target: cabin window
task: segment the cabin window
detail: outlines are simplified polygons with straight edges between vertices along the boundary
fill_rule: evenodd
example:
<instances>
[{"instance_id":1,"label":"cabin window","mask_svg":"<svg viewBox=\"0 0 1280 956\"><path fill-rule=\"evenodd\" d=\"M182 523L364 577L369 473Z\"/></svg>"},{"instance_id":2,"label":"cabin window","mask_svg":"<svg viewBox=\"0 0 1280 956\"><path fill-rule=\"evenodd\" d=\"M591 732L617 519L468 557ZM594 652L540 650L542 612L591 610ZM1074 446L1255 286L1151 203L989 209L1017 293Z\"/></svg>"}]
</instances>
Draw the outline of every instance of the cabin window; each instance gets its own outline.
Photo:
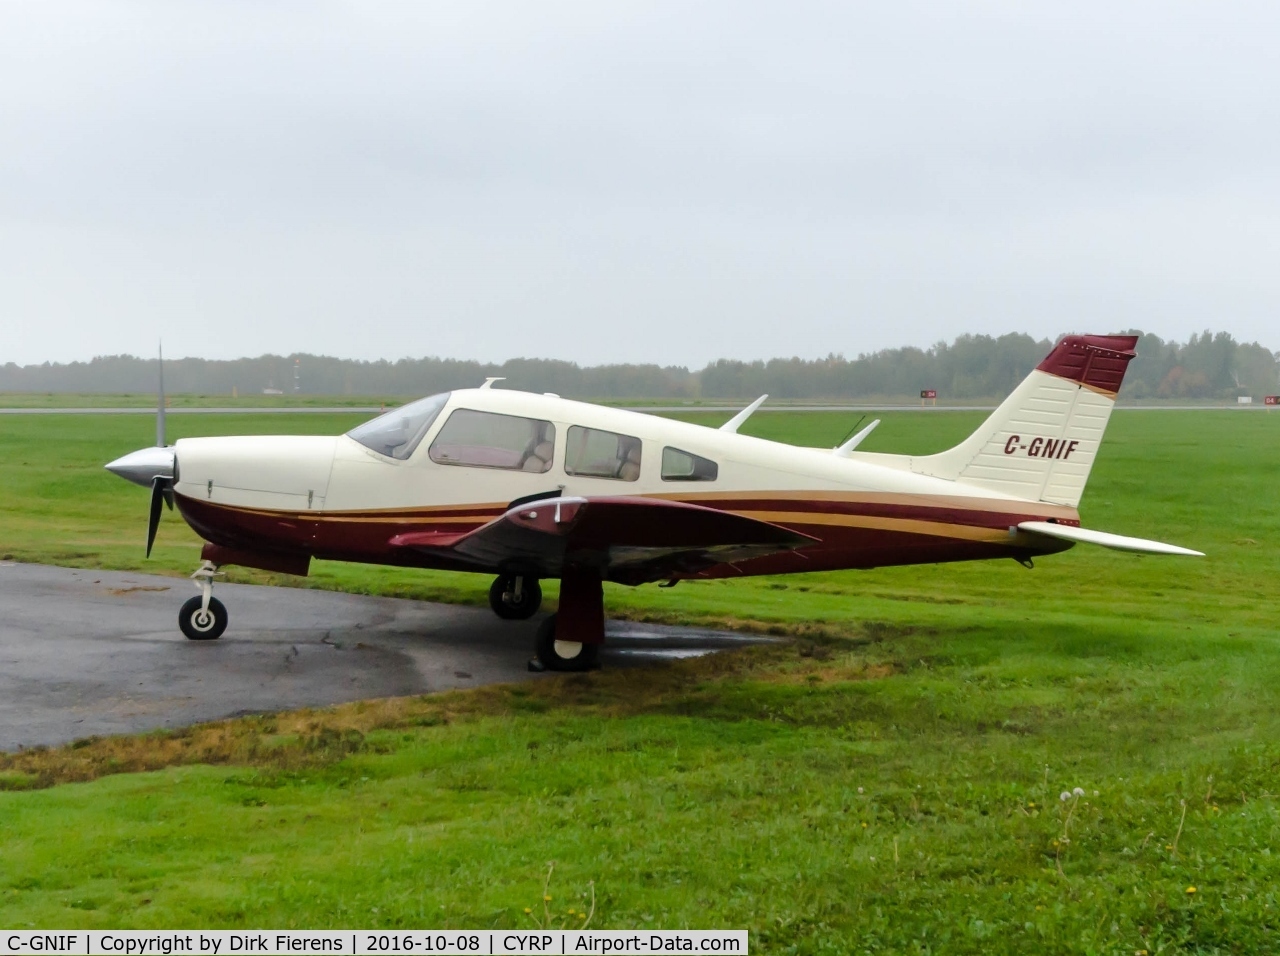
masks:
<instances>
[{"instance_id":1,"label":"cabin window","mask_svg":"<svg viewBox=\"0 0 1280 956\"><path fill-rule=\"evenodd\" d=\"M718 466L716 462L700 456L671 447L664 447L662 457L661 478L666 481L715 481L718 475Z\"/></svg>"},{"instance_id":2,"label":"cabin window","mask_svg":"<svg viewBox=\"0 0 1280 956\"><path fill-rule=\"evenodd\" d=\"M430 446L429 454L432 461L442 464L470 466L543 473L550 469L554 451L555 428L552 422L467 409L458 409L451 414Z\"/></svg>"},{"instance_id":3,"label":"cabin window","mask_svg":"<svg viewBox=\"0 0 1280 956\"><path fill-rule=\"evenodd\" d=\"M606 431L578 426L571 426L568 431L565 471L569 475L631 481L636 481L640 476L642 444L640 439Z\"/></svg>"},{"instance_id":4,"label":"cabin window","mask_svg":"<svg viewBox=\"0 0 1280 956\"><path fill-rule=\"evenodd\" d=\"M376 453L399 460L404 460L410 457L434 422L450 397L450 393L441 393L389 411L382 415L351 430L347 435Z\"/></svg>"}]
</instances>

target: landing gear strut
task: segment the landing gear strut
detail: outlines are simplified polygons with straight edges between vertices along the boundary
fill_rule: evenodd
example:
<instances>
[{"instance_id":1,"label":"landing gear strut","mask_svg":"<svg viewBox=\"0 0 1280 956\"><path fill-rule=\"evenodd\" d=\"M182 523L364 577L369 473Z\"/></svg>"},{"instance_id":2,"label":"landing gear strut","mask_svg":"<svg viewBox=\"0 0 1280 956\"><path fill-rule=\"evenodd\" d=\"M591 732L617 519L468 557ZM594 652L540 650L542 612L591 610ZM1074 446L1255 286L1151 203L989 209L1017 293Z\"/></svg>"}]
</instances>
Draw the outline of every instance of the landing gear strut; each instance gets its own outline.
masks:
<instances>
[{"instance_id":1,"label":"landing gear strut","mask_svg":"<svg viewBox=\"0 0 1280 956\"><path fill-rule=\"evenodd\" d=\"M538 662L546 671L585 671L597 666L600 648L604 641L604 615L602 582L598 572L588 569L566 568L562 577L558 612L549 616L539 627L535 647Z\"/></svg>"},{"instance_id":2,"label":"landing gear strut","mask_svg":"<svg viewBox=\"0 0 1280 956\"><path fill-rule=\"evenodd\" d=\"M489 593L489 601L491 608L498 617L507 620L524 620L536 613L542 603L542 591L537 579L529 576L502 574L497 577L491 586Z\"/></svg>"},{"instance_id":3,"label":"landing gear strut","mask_svg":"<svg viewBox=\"0 0 1280 956\"><path fill-rule=\"evenodd\" d=\"M192 598L184 604L179 614L179 627L189 640L215 640L225 631L229 618L227 610L221 601L211 595L213 579L219 573L218 566L206 559L192 577L202 595Z\"/></svg>"}]
</instances>

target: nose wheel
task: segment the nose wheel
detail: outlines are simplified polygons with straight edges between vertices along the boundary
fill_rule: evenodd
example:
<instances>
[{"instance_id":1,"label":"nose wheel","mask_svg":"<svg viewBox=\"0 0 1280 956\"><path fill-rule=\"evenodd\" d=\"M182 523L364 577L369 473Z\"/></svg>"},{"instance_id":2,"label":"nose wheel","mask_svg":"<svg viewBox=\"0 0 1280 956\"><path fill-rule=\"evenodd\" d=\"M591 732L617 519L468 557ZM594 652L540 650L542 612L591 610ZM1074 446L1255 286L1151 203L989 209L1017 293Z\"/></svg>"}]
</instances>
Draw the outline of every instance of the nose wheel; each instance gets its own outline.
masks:
<instances>
[{"instance_id":1,"label":"nose wheel","mask_svg":"<svg viewBox=\"0 0 1280 956\"><path fill-rule=\"evenodd\" d=\"M495 579L489 591L489 601L491 608L497 616L505 620L523 620L529 618L538 611L542 601L542 592L538 579L527 576L504 574Z\"/></svg>"},{"instance_id":2,"label":"nose wheel","mask_svg":"<svg viewBox=\"0 0 1280 956\"><path fill-rule=\"evenodd\" d=\"M229 618L225 607L219 599L210 597L207 609L201 596L195 596L185 603L179 614L179 626L185 636L191 640L215 640L225 631Z\"/></svg>"},{"instance_id":3,"label":"nose wheel","mask_svg":"<svg viewBox=\"0 0 1280 956\"><path fill-rule=\"evenodd\" d=\"M216 565L206 560L192 576L201 594L188 600L179 612L179 625L183 634L190 640L215 640L225 631L230 616L223 603L212 595L213 578L220 573Z\"/></svg>"}]
</instances>

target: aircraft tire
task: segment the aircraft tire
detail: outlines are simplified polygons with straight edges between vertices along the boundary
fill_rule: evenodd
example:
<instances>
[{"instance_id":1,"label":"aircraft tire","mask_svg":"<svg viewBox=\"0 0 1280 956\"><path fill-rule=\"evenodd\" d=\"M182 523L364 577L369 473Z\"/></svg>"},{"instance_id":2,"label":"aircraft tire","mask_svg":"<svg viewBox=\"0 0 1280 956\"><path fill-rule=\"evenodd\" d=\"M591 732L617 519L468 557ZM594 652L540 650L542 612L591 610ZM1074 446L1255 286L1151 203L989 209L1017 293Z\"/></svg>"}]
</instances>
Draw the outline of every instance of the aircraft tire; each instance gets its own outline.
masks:
<instances>
[{"instance_id":1,"label":"aircraft tire","mask_svg":"<svg viewBox=\"0 0 1280 956\"><path fill-rule=\"evenodd\" d=\"M202 614L202 597L196 596L187 601L183 606L179 615L179 626L185 636L191 640L215 640L225 631L229 618L228 612L222 602L216 598L210 598L208 613Z\"/></svg>"},{"instance_id":2,"label":"aircraft tire","mask_svg":"<svg viewBox=\"0 0 1280 956\"><path fill-rule=\"evenodd\" d=\"M597 666L600 645L560 641L555 640L555 628L557 615L553 613L539 625L536 641L536 656L546 670L566 672L579 672L589 670Z\"/></svg>"},{"instance_id":3,"label":"aircraft tire","mask_svg":"<svg viewBox=\"0 0 1280 956\"><path fill-rule=\"evenodd\" d=\"M542 602L542 591L537 578L526 576L522 585L520 603L511 603L503 599L514 583L512 575L499 575L494 581L489 591L489 601L491 608L498 617L507 620L522 620L527 619L537 612Z\"/></svg>"}]
</instances>

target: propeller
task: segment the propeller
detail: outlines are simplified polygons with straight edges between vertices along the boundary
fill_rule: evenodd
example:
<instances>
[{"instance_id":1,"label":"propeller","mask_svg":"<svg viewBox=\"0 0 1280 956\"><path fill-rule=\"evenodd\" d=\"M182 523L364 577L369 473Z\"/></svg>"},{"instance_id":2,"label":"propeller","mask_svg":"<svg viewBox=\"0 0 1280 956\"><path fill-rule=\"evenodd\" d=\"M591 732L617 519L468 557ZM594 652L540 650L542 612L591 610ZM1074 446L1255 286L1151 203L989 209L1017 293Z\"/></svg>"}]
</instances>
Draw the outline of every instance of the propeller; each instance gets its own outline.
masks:
<instances>
[{"instance_id":1,"label":"propeller","mask_svg":"<svg viewBox=\"0 0 1280 956\"><path fill-rule=\"evenodd\" d=\"M173 478L158 475L152 479L152 490L149 511L146 557L150 556L156 535L161 514L161 501L165 503L171 512L174 505L172 486ZM163 379L163 354L161 341L158 347L158 397L156 431L156 447L161 448L166 447L165 393Z\"/></svg>"},{"instance_id":2,"label":"propeller","mask_svg":"<svg viewBox=\"0 0 1280 956\"><path fill-rule=\"evenodd\" d=\"M162 341L158 345L158 396L156 430L156 447L162 448L166 447L165 428L166 423L165 416L165 394L163 378L163 358Z\"/></svg>"},{"instance_id":3,"label":"propeller","mask_svg":"<svg viewBox=\"0 0 1280 956\"><path fill-rule=\"evenodd\" d=\"M176 478L176 458L174 449L165 444L165 397L163 381L162 347L159 357L159 378L156 435L156 446L133 452L107 464L106 469L131 482L151 488L147 536L146 554L148 558L152 551L162 511L162 503L172 510L174 506L173 486Z\"/></svg>"}]
</instances>

